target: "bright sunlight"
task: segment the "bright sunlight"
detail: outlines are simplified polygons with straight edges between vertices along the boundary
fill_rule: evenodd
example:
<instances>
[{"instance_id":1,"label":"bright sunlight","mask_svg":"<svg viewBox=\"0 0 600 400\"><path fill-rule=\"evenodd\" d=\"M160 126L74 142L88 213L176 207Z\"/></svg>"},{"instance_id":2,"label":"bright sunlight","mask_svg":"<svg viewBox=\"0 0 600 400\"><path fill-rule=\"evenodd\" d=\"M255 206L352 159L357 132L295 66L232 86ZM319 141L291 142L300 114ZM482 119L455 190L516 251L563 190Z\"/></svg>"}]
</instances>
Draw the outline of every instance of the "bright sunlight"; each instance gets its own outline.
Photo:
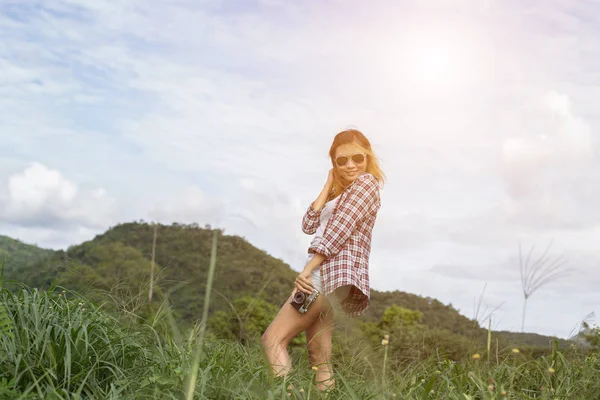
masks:
<instances>
[{"instance_id":1,"label":"bright sunlight","mask_svg":"<svg viewBox=\"0 0 600 400\"><path fill-rule=\"evenodd\" d=\"M450 43L438 41L422 41L416 43L409 53L410 78L417 83L430 87L450 85L456 83L464 78L464 72L461 67L463 60L461 59L464 55L457 45Z\"/></svg>"}]
</instances>

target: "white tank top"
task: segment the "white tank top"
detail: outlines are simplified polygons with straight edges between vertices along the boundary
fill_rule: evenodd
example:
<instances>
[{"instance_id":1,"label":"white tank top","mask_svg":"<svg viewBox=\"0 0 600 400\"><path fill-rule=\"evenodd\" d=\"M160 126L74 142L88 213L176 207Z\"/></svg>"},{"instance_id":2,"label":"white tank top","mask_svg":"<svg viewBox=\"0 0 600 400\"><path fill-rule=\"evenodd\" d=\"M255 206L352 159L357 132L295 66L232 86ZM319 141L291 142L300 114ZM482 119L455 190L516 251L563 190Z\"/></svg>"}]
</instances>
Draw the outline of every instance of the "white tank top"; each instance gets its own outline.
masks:
<instances>
[{"instance_id":1,"label":"white tank top","mask_svg":"<svg viewBox=\"0 0 600 400\"><path fill-rule=\"evenodd\" d=\"M331 216L332 215L338 200L340 196L338 196L326 203L321 211L320 217L319 226L312 241L311 242L310 247L318 246L322 238L328 221Z\"/></svg>"}]
</instances>

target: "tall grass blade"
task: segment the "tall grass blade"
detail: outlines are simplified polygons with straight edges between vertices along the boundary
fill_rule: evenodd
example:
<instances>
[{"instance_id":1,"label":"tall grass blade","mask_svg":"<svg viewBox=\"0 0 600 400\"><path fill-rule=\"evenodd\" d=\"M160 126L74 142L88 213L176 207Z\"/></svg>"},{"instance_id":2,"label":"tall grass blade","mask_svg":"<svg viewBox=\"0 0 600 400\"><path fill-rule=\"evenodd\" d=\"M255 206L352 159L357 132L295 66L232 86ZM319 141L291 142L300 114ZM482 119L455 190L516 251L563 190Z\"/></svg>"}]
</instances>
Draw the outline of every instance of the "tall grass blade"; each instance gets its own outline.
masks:
<instances>
[{"instance_id":1,"label":"tall grass blade","mask_svg":"<svg viewBox=\"0 0 600 400\"><path fill-rule=\"evenodd\" d=\"M487 335L487 358L488 364L490 360L491 346L491 329L492 319L490 316L489 321Z\"/></svg>"},{"instance_id":2,"label":"tall grass blade","mask_svg":"<svg viewBox=\"0 0 600 400\"><path fill-rule=\"evenodd\" d=\"M342 374L341 374L337 376L339 377L339 378L342 382L347 392L344 394L346 395L350 398L354 400L359 400L360 398L352 388Z\"/></svg>"},{"instance_id":3,"label":"tall grass blade","mask_svg":"<svg viewBox=\"0 0 600 400\"><path fill-rule=\"evenodd\" d=\"M204 339L209 307L210 301L210 297L214 275L216 261L218 230L214 230L208 278L207 282L202 319L200 325L200 330L194 354L191 373L188 381L186 393L186 400L192 400L195 390L200 358Z\"/></svg>"}]
</instances>

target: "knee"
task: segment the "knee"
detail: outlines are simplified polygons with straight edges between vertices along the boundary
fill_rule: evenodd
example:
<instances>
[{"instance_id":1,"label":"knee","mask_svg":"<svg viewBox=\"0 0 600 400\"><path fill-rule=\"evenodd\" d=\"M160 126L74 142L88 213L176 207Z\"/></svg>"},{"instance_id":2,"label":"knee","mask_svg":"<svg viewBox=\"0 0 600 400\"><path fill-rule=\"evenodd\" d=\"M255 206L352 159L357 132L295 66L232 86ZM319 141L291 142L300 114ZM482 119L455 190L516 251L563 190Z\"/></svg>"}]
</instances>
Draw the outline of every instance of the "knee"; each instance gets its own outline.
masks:
<instances>
[{"instance_id":1,"label":"knee","mask_svg":"<svg viewBox=\"0 0 600 400\"><path fill-rule=\"evenodd\" d=\"M266 331L265 331L261 337L261 343L264 348L272 347L275 345L280 344L281 341L276 339L276 337L268 330Z\"/></svg>"},{"instance_id":2,"label":"knee","mask_svg":"<svg viewBox=\"0 0 600 400\"><path fill-rule=\"evenodd\" d=\"M261 343L263 346L264 347L269 343L270 339L270 334L268 330L264 332L261 337Z\"/></svg>"}]
</instances>

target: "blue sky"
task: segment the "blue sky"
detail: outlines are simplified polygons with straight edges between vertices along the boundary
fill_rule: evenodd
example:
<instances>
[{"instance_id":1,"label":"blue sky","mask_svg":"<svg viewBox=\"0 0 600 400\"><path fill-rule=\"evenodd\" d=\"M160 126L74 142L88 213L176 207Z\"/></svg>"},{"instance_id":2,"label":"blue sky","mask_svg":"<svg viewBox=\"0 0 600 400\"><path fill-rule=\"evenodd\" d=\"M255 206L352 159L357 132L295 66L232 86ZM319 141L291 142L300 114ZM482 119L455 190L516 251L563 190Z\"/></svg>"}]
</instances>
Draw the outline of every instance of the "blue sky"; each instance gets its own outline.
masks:
<instances>
[{"instance_id":1,"label":"blue sky","mask_svg":"<svg viewBox=\"0 0 600 400\"><path fill-rule=\"evenodd\" d=\"M599 6L593 2L439 1L428 2L356 1L206 1L0 0L0 185L0 233L56 249L90 239L116 223L137 220L210 224L239 235L300 271L310 238L300 232L300 218L325 181L328 168L327 150L335 132L352 126L361 129L371 139L389 179L374 236L371 275L373 289L398 290L434 297L473 317L475 300L486 285L483 307L496 308L493 323L496 329L519 330L522 304L518 265L518 241L526 251L535 244L537 256L552 239L551 257L566 253L571 274L541 289L531 298L526 330L566 337L578 322L600 305L597 243L600 238L600 163L597 155L600 93Z\"/></svg>"}]
</instances>

